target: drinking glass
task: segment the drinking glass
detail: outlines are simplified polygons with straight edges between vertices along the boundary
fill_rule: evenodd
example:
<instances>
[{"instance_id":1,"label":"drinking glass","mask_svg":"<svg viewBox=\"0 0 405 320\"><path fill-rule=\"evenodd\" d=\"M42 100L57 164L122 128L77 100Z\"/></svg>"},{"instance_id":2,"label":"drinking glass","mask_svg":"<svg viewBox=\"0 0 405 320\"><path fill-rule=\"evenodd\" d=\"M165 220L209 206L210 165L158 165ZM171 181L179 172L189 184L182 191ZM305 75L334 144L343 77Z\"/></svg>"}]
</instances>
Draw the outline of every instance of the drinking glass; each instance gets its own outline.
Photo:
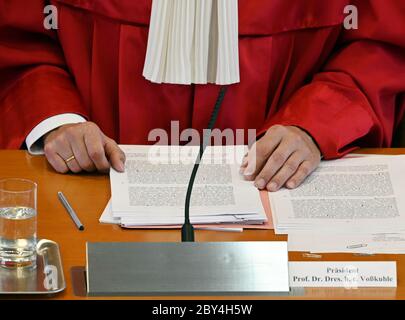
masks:
<instances>
[{"instance_id":1,"label":"drinking glass","mask_svg":"<svg viewBox=\"0 0 405 320\"><path fill-rule=\"evenodd\" d=\"M0 180L0 267L10 268L31 267L36 268L36 248L37 240L36 236L37 230L37 186L34 182L23 179L13 179L8 179Z\"/></svg>"}]
</instances>

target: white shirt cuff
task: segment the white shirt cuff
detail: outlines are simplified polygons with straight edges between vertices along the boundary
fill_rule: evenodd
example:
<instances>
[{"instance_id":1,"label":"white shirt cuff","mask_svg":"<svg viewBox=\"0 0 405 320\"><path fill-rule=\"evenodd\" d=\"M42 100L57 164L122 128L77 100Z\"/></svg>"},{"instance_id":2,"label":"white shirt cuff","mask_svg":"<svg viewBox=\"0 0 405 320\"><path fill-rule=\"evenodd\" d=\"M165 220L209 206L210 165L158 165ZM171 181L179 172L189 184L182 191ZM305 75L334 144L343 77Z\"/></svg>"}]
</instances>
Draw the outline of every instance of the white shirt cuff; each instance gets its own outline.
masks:
<instances>
[{"instance_id":1,"label":"white shirt cuff","mask_svg":"<svg viewBox=\"0 0 405 320\"><path fill-rule=\"evenodd\" d=\"M45 120L40 123L30 132L26 138L26 145L29 153L33 155L40 155L44 154L42 137L49 132L63 125L77 123L81 123L86 122L86 119L81 116L77 114L69 113L64 114L56 115L49 118Z\"/></svg>"}]
</instances>

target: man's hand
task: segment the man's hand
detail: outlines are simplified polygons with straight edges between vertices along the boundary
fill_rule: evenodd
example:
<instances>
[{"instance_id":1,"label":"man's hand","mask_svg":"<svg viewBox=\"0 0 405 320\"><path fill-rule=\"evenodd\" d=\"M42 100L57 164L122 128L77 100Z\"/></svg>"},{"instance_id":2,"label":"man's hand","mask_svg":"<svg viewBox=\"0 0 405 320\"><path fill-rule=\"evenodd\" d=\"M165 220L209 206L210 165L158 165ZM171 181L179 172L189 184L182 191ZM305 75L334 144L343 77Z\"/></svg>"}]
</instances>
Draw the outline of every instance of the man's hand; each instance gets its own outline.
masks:
<instances>
[{"instance_id":1,"label":"man's hand","mask_svg":"<svg viewBox=\"0 0 405 320\"><path fill-rule=\"evenodd\" d=\"M320 162L321 158L321 154L317 146L310 136L305 132L297 127L276 125L270 128L263 137L254 144L251 149L245 157L241 167L241 173L245 176L247 180L255 180L255 186L259 189L266 189L272 192L279 190L283 186L292 189L298 187L305 179L309 175L316 169Z\"/></svg>"},{"instance_id":2,"label":"man's hand","mask_svg":"<svg viewBox=\"0 0 405 320\"><path fill-rule=\"evenodd\" d=\"M107 172L111 166L118 171L124 172L125 155L116 142L105 135L95 123L91 122L85 122L86 123L64 125L47 134L44 140L44 149L46 157L54 169L60 173L66 173L69 171L76 173L83 171L91 172L94 171Z\"/></svg>"}]
</instances>

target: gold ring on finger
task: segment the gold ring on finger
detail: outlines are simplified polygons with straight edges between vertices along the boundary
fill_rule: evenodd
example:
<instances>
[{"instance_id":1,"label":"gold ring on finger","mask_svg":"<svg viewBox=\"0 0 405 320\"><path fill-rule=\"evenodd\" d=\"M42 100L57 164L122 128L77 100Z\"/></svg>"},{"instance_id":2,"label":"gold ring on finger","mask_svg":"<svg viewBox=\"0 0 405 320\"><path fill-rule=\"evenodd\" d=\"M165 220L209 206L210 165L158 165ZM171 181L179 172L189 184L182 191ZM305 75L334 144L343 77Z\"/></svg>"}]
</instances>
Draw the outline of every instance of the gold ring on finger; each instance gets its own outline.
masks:
<instances>
[{"instance_id":1,"label":"gold ring on finger","mask_svg":"<svg viewBox=\"0 0 405 320\"><path fill-rule=\"evenodd\" d=\"M73 155L64 161L67 163L68 163L76 158L75 157L74 155Z\"/></svg>"}]
</instances>

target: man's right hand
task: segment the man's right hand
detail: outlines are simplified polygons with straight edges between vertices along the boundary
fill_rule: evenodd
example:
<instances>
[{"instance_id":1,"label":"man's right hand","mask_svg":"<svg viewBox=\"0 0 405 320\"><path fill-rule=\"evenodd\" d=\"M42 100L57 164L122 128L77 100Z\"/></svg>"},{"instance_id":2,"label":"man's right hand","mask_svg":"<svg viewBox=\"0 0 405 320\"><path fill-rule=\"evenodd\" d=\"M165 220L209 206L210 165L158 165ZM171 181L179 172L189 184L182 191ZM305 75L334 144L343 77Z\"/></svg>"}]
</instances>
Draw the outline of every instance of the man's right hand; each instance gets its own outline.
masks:
<instances>
[{"instance_id":1,"label":"man's right hand","mask_svg":"<svg viewBox=\"0 0 405 320\"><path fill-rule=\"evenodd\" d=\"M44 139L44 150L46 158L55 170L60 173L66 173L70 171L76 173L83 171L90 172L96 171L107 172L111 166L116 170L120 172L124 172L125 155L115 141L105 135L95 123L91 122L64 125L46 135Z\"/></svg>"}]
</instances>

